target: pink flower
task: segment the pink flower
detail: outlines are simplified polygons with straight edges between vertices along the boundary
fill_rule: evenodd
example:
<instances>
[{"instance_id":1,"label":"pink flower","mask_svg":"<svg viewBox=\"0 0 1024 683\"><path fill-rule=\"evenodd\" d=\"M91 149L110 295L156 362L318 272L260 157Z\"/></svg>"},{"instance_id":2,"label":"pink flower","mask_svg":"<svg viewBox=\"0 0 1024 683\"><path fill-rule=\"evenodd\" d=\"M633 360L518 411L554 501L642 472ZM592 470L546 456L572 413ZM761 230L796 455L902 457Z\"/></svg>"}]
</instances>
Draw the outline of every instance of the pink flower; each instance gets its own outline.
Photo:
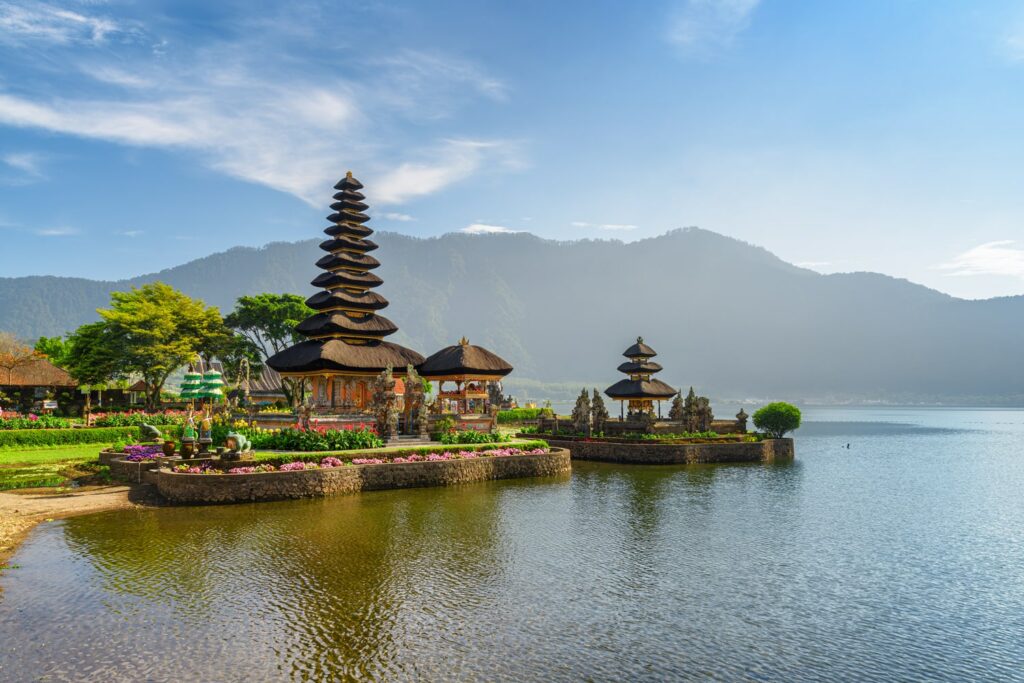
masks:
<instances>
[{"instance_id":1,"label":"pink flower","mask_svg":"<svg viewBox=\"0 0 1024 683\"><path fill-rule=\"evenodd\" d=\"M379 458L358 458L352 460L352 463L356 465L380 464L384 464L386 461Z\"/></svg>"},{"instance_id":2,"label":"pink flower","mask_svg":"<svg viewBox=\"0 0 1024 683\"><path fill-rule=\"evenodd\" d=\"M306 464L300 461L296 461L289 463L283 464L280 466L279 471L296 471L303 470L307 469Z\"/></svg>"},{"instance_id":3,"label":"pink flower","mask_svg":"<svg viewBox=\"0 0 1024 683\"><path fill-rule=\"evenodd\" d=\"M344 465L343 461L338 458L331 456L327 456L320 461L320 466L324 468L329 468L340 467Z\"/></svg>"}]
</instances>

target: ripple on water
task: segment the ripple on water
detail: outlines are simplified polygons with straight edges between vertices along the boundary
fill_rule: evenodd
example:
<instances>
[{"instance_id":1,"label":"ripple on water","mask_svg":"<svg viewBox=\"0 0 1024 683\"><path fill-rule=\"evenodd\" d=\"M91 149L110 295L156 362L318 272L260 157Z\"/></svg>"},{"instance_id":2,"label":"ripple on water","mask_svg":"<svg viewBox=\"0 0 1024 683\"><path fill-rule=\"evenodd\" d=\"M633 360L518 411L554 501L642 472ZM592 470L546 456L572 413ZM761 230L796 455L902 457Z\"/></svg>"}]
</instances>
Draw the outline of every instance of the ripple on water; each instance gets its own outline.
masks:
<instances>
[{"instance_id":1,"label":"ripple on water","mask_svg":"<svg viewBox=\"0 0 1024 683\"><path fill-rule=\"evenodd\" d=\"M383 492L313 501L107 513L46 524L36 530L14 560L22 567L5 574L0 609L0 680L218 680L580 680L748 679L819 680L1021 680L1024 657L1024 469L1011 430L957 429L866 433L847 450L850 434L834 430L801 438L797 463L784 466L626 467L578 462L572 479L496 482L452 488Z\"/></svg>"}]
</instances>

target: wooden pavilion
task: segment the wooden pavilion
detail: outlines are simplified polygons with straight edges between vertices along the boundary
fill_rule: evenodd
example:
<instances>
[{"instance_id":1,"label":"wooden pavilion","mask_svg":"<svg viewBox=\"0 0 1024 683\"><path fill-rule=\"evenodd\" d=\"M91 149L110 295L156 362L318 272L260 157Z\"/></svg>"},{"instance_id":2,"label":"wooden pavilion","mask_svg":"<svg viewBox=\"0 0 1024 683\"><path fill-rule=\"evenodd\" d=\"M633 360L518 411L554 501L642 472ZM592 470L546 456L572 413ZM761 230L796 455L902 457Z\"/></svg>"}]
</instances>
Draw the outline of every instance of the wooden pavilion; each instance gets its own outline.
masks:
<instances>
[{"instance_id":1,"label":"wooden pavilion","mask_svg":"<svg viewBox=\"0 0 1024 683\"><path fill-rule=\"evenodd\" d=\"M422 377L437 383L435 411L463 415L485 415L490 412L489 385L509 374L514 369L508 362L485 348L470 344L464 336L458 344L447 347L428 357L417 370Z\"/></svg>"}]
</instances>

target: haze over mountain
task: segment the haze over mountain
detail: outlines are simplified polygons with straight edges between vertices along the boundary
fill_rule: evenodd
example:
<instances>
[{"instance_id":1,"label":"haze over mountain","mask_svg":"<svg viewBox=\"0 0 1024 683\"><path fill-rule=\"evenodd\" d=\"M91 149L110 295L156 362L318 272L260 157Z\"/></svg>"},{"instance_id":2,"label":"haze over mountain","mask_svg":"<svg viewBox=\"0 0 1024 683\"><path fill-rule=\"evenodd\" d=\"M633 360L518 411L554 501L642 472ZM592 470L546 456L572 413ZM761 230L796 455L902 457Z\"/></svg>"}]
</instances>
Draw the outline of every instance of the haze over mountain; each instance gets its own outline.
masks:
<instances>
[{"instance_id":1,"label":"haze over mountain","mask_svg":"<svg viewBox=\"0 0 1024 683\"><path fill-rule=\"evenodd\" d=\"M665 381L718 397L772 397L807 400L933 401L951 403L1013 403L1024 397L1024 366L1014 361L1024 341L1024 296L968 302L906 281L871 273L824 275L788 264L763 249L704 230L686 229L631 243L608 241L555 242L526 234L450 235L422 240L394 233L377 233L383 294L392 302L385 314L401 327L394 339L428 354L464 336L497 352L516 366L511 388L541 398L585 384L602 388L616 380L620 354L639 334L658 351ZM238 296L266 291L312 294L318 239L292 243L273 243L261 248L236 248L150 275L114 282L47 276L0 279L0 327L26 338L64 333L96 318L95 308L107 306L110 292L160 279L227 312Z\"/></svg>"}]
</instances>

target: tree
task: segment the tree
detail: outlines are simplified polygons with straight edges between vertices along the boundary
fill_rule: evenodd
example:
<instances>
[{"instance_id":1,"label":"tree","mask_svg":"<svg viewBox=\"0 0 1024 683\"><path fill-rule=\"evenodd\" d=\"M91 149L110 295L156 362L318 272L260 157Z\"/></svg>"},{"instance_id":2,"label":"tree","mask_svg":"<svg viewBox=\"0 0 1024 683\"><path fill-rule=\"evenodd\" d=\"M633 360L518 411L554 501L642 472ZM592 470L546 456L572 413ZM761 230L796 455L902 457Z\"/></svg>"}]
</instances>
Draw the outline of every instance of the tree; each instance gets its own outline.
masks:
<instances>
[{"instance_id":1,"label":"tree","mask_svg":"<svg viewBox=\"0 0 1024 683\"><path fill-rule=\"evenodd\" d=\"M591 403L591 419L592 429L598 433L604 433L604 427L609 418L609 414L607 410L602 397L598 390L594 387Z\"/></svg>"},{"instance_id":2,"label":"tree","mask_svg":"<svg viewBox=\"0 0 1024 683\"><path fill-rule=\"evenodd\" d=\"M39 354L46 357L50 362L59 367L64 367L64 359L68 350L68 342L60 336L52 337L41 336L35 343L35 351Z\"/></svg>"},{"instance_id":3,"label":"tree","mask_svg":"<svg viewBox=\"0 0 1024 683\"><path fill-rule=\"evenodd\" d=\"M127 292L112 292L111 297L111 308L98 310L108 329L113 347L119 358L119 368L122 374L134 373L141 375L146 385L146 408L152 410L159 404L161 390L169 375L182 366L194 361L202 353L209 355L222 345L226 330L218 310L188 296L163 283L155 282Z\"/></svg>"},{"instance_id":4,"label":"tree","mask_svg":"<svg viewBox=\"0 0 1024 683\"><path fill-rule=\"evenodd\" d=\"M91 412L91 391L93 386L102 386L120 376L120 360L112 334L107 324L101 321L81 326L67 338L63 355L63 366L79 385L85 387L86 399L85 411L87 415Z\"/></svg>"},{"instance_id":5,"label":"tree","mask_svg":"<svg viewBox=\"0 0 1024 683\"><path fill-rule=\"evenodd\" d=\"M5 332L0 332L0 368L7 369L6 384L12 384L14 370L37 361L42 356L32 348L21 342L12 334Z\"/></svg>"},{"instance_id":6,"label":"tree","mask_svg":"<svg viewBox=\"0 0 1024 683\"><path fill-rule=\"evenodd\" d=\"M801 422L801 411L794 405L783 402L773 402L761 408L754 413L753 420L755 426L771 438L782 438L787 432L799 429Z\"/></svg>"},{"instance_id":7,"label":"tree","mask_svg":"<svg viewBox=\"0 0 1024 683\"><path fill-rule=\"evenodd\" d=\"M253 296L244 296L237 299L235 310L224 318L225 325L247 338L259 352L261 365L266 359L303 339L294 329L300 322L316 312L305 305L303 297L292 294L280 294L264 293ZM282 389L289 403L294 403L294 397L301 388L297 380L283 378Z\"/></svg>"}]
</instances>

